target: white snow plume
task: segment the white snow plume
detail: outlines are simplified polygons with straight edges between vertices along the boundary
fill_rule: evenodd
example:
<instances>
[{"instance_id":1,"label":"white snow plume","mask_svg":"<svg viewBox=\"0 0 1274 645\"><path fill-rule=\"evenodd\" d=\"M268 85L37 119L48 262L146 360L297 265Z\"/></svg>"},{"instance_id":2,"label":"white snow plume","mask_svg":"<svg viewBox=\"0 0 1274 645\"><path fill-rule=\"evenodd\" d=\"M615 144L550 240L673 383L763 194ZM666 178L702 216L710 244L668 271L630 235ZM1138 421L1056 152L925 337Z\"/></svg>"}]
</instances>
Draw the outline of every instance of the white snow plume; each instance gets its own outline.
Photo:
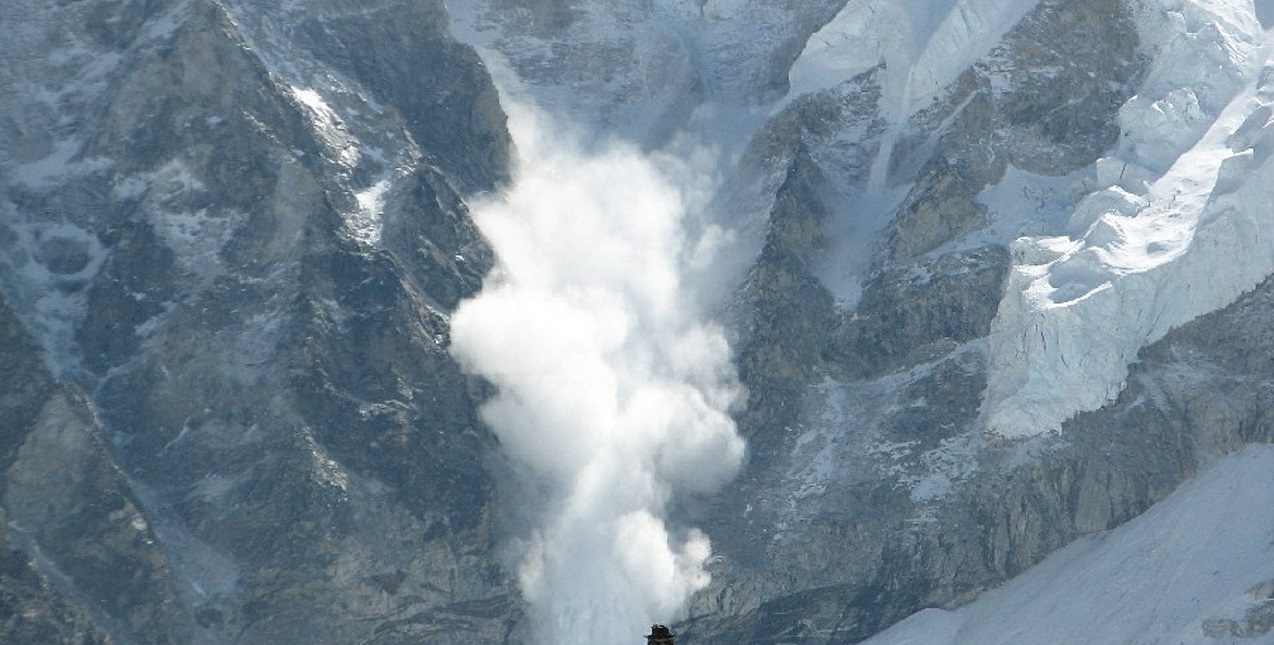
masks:
<instances>
[{"instance_id":1,"label":"white snow plume","mask_svg":"<svg viewBox=\"0 0 1274 645\"><path fill-rule=\"evenodd\" d=\"M520 154L513 184L503 195L472 207L473 217L496 251L500 263L479 296L462 304L452 320L452 352L467 370L485 376L499 391L481 412L511 457L549 484L552 492L533 534L522 539L521 587L532 609L537 642L589 645L640 636L651 623L677 619L691 594L708 584L709 540L698 530L673 531L665 522L665 511L674 493L712 491L735 475L745 448L727 411L741 399L723 330L702 315L691 277L705 265L705 250L719 237L697 223L712 186L685 163L620 143L589 145L552 126L543 114L505 99L510 129Z\"/></svg>"}]
</instances>

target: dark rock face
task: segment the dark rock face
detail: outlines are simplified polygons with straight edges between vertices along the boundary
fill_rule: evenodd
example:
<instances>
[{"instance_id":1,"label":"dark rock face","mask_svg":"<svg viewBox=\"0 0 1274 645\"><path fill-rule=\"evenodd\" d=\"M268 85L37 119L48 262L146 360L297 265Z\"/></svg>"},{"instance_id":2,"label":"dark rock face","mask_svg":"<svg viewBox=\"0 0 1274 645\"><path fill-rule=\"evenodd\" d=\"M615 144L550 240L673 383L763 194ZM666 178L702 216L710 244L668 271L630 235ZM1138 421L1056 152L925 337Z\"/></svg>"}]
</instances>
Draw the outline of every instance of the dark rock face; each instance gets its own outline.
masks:
<instances>
[{"instance_id":1,"label":"dark rock face","mask_svg":"<svg viewBox=\"0 0 1274 645\"><path fill-rule=\"evenodd\" d=\"M348 76L370 92L371 97L395 108L412 136L442 172L466 192L490 190L508 178L509 142L494 86L487 80L474 75L482 66L473 50L452 40L445 8L441 3L383 2L361 7L356 11L309 13L296 25L293 43L309 52L315 59ZM317 6L338 8L340 3L318 2Z\"/></svg>"},{"instance_id":2,"label":"dark rock face","mask_svg":"<svg viewBox=\"0 0 1274 645\"><path fill-rule=\"evenodd\" d=\"M38 571L37 566L25 551L11 548L7 538L0 538L0 549L4 554L0 572L0 628L5 643L73 643L87 645L106 645L114 641L93 622L80 607L67 603ZM8 520L1 513L0 520Z\"/></svg>"},{"instance_id":3,"label":"dark rock face","mask_svg":"<svg viewBox=\"0 0 1274 645\"><path fill-rule=\"evenodd\" d=\"M25 643L499 642L518 615L507 575L490 556L492 484L483 463L494 442L477 421L469 383L447 354L447 311L479 288L491 255L468 219L459 191L491 190L507 176L507 140L494 89L473 52L449 39L441 3L400 3L398 18L332 16L316 6L288 49L315 52L377 103L364 113L317 105L274 68L273 50L250 44L268 28L255 8L200 1L185 3L88 3L50 11L41 27L52 32L83 19L80 35L113 64L98 85L50 74L76 97L55 107L77 124L64 133L82 144L64 173L43 183L15 180L5 185L3 312L5 365L0 423L5 567L0 583L10 635L39 634ZM384 127L383 156L404 162L390 177L374 214L357 200L379 168L374 157L349 165L362 131ZM378 217L379 239L371 247L350 228L351 216ZM80 308L47 311L45 284L56 284ZM61 348L41 361L40 341Z\"/></svg>"},{"instance_id":4,"label":"dark rock face","mask_svg":"<svg viewBox=\"0 0 1274 645\"><path fill-rule=\"evenodd\" d=\"M761 446L769 437L752 430L779 428L794 420L795 409L787 408L799 395L799 388L814 377L816 364L809 360L827 334L833 311L832 298L810 273L808 253L818 246L824 214L819 211L817 193L818 171L807 154L798 148L776 197L773 222L760 257L748 276L744 303L750 313L747 323L750 334L746 343L738 350L740 378L752 391L742 425L756 457L767 453Z\"/></svg>"},{"instance_id":5,"label":"dark rock face","mask_svg":"<svg viewBox=\"0 0 1274 645\"><path fill-rule=\"evenodd\" d=\"M73 572L75 594L92 603L93 608L108 617L109 630L123 639L167 643L182 642L192 627L185 610L168 602L155 601L176 596L170 565L122 473L114 468L105 445L103 428L94 418L86 400L72 393L59 393L47 402L6 474L5 505L16 536L23 537L29 527L30 550L37 551L57 570Z\"/></svg>"},{"instance_id":6,"label":"dark rock face","mask_svg":"<svg viewBox=\"0 0 1274 645\"><path fill-rule=\"evenodd\" d=\"M110 643L110 639L83 608L59 594L37 563L34 554L11 540L7 531L0 531L0 628L1 640L8 643ZM0 354L6 367L0 379L0 466L8 474L24 449L28 455L36 448L25 448L48 403L61 398L38 353L6 302L0 301ZM17 534L20 543L24 537L22 519L47 519L49 507L55 504L67 505L73 500L46 494L47 473L31 472L27 476L35 479L29 482L17 481L17 487L32 486L34 490L10 492L12 475L0 480L0 495L5 501L0 510L0 523ZM33 494L38 498L27 500L28 509L36 518L11 516L11 500ZM80 492L62 490L63 494Z\"/></svg>"},{"instance_id":7,"label":"dark rock face","mask_svg":"<svg viewBox=\"0 0 1274 645\"><path fill-rule=\"evenodd\" d=\"M749 154L756 165L779 167L782 179L776 186L767 232L758 258L747 275L739 302L732 313L741 338L735 343L740 377L750 390L748 403L739 420L740 430L749 441L753 458L765 459L777 430L792 424L796 418L801 390L820 373L820 358L839 318L833 299L815 273L815 261L827 242L827 212L823 198L829 182L822 168L830 165L857 185L866 181L867 169L878 148L874 144L883 125L873 113L880 94L874 71L862 74L838 89L800 99L770 122L751 143Z\"/></svg>"},{"instance_id":8,"label":"dark rock face","mask_svg":"<svg viewBox=\"0 0 1274 645\"><path fill-rule=\"evenodd\" d=\"M0 440L3 450L0 457L6 467L10 465L45 401L50 397L55 385L40 356L38 347L29 338L7 301L0 301L0 338L5 349L5 362L6 368L0 376L0 397L5 413L0 419Z\"/></svg>"},{"instance_id":9,"label":"dark rock face","mask_svg":"<svg viewBox=\"0 0 1274 645\"><path fill-rule=\"evenodd\" d=\"M997 299L1002 290L1009 263L1008 251L996 244L965 251L954 251L911 267L884 270L865 286L863 298L853 316L842 318L837 329L829 333L830 341L825 353L826 359L852 378L869 378L926 362L950 351L958 344L985 337L996 312Z\"/></svg>"}]
</instances>

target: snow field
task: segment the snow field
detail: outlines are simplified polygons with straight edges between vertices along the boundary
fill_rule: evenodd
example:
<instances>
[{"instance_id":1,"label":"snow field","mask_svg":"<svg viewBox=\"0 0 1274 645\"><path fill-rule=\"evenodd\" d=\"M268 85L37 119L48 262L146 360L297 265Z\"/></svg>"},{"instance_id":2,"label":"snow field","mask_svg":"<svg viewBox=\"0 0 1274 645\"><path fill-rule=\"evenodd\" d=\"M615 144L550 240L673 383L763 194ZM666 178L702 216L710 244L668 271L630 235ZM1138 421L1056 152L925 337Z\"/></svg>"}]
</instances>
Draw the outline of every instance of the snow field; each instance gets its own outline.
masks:
<instances>
[{"instance_id":1,"label":"snow field","mask_svg":"<svg viewBox=\"0 0 1274 645\"><path fill-rule=\"evenodd\" d=\"M1262 601L1252 590L1274 579L1274 514L1258 511L1274 508L1274 446L1252 446L1216 462L1144 514L1113 530L1086 537L1056 552L1035 567L963 607L953 610L925 609L866 642L871 645L936 645L974 643L985 645L1039 645L1065 643L1149 644L1154 643L1218 643L1206 636L1202 626L1209 619L1241 619L1248 608ZM1274 641L1273 633L1233 642L1269 644Z\"/></svg>"}]
</instances>

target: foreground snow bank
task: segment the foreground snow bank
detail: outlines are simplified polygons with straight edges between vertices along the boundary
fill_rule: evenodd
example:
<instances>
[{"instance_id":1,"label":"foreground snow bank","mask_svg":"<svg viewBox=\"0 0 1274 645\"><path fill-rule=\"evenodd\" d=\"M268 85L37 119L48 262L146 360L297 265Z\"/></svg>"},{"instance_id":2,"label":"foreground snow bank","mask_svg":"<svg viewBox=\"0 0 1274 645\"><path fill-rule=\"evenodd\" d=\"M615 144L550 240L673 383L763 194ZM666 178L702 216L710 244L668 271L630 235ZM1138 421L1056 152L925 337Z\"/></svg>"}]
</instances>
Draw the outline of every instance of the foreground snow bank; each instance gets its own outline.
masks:
<instances>
[{"instance_id":1,"label":"foreground snow bank","mask_svg":"<svg viewBox=\"0 0 1274 645\"><path fill-rule=\"evenodd\" d=\"M867 642L873 645L897 645L1077 643L1205 643L1210 635L1221 635L1244 623L1245 614L1264 602L1274 576L1274 514L1252 510L1274 508L1274 446L1253 446L1216 463L1143 515L1114 530L1072 543L1025 573L966 606L950 611L931 609L920 612ZM1244 642L1271 642L1269 635Z\"/></svg>"}]
</instances>

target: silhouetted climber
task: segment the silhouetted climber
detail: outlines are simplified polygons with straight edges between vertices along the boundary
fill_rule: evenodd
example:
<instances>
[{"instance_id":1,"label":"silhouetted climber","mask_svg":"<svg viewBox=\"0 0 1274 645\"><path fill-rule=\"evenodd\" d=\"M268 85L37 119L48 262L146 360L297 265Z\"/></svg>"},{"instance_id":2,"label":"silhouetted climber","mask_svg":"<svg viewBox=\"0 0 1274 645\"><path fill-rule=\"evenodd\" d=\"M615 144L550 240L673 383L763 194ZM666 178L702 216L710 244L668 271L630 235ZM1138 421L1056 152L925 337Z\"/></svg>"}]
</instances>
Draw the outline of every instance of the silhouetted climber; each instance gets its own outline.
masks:
<instances>
[{"instance_id":1,"label":"silhouetted climber","mask_svg":"<svg viewBox=\"0 0 1274 645\"><path fill-rule=\"evenodd\" d=\"M658 624L652 626L650 635L646 636L647 645L675 645L674 640L675 634L670 631L668 627Z\"/></svg>"}]
</instances>

